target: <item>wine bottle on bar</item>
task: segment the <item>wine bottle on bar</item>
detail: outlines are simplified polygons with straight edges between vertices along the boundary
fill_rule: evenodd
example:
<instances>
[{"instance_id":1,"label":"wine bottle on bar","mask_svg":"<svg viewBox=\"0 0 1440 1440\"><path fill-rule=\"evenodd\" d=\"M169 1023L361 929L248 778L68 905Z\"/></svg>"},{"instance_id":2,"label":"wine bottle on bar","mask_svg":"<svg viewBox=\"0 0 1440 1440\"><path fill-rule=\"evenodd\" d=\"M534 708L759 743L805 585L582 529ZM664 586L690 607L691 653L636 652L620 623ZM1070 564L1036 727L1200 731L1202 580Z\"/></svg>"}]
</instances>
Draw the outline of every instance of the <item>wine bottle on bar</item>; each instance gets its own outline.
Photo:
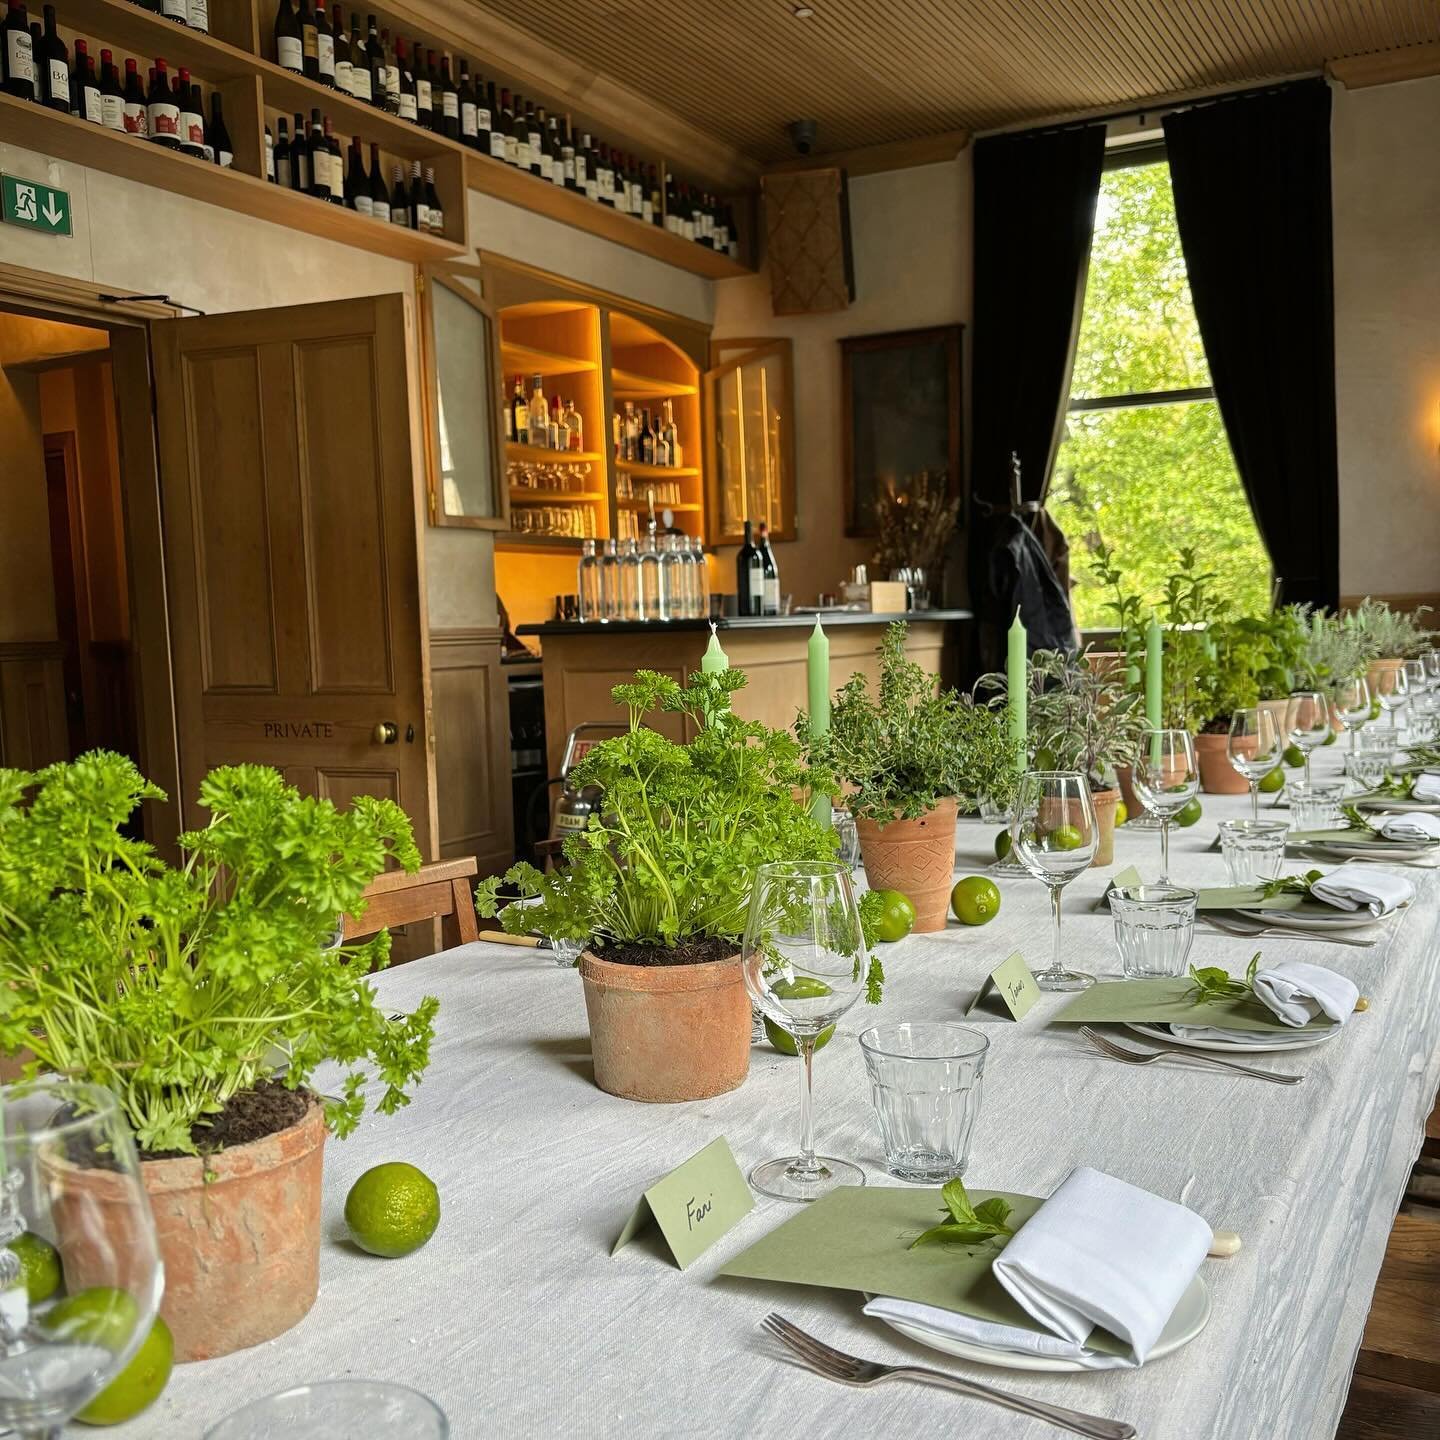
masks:
<instances>
[{"instance_id":1,"label":"wine bottle on bar","mask_svg":"<svg viewBox=\"0 0 1440 1440\"><path fill-rule=\"evenodd\" d=\"M489 143L489 152L492 158L502 161L508 161L510 110L510 95L508 89L501 89L498 106L492 103L492 125ZM492 81L491 90L495 87Z\"/></svg>"},{"instance_id":2,"label":"wine bottle on bar","mask_svg":"<svg viewBox=\"0 0 1440 1440\"><path fill-rule=\"evenodd\" d=\"M292 188L291 149L286 118L282 116L278 120L278 131L274 149L275 171L275 181L279 187L287 189Z\"/></svg>"},{"instance_id":3,"label":"wine bottle on bar","mask_svg":"<svg viewBox=\"0 0 1440 1440\"><path fill-rule=\"evenodd\" d=\"M45 106L68 114L70 109L70 75L68 51L56 30L56 13L53 5L47 4L43 7L44 27L42 51L34 67L40 80L40 100Z\"/></svg>"},{"instance_id":4,"label":"wine bottle on bar","mask_svg":"<svg viewBox=\"0 0 1440 1440\"><path fill-rule=\"evenodd\" d=\"M82 38L77 38L74 44L71 69L71 89L70 110L72 114L91 123L98 124L102 123L99 88L93 59L88 54L88 42Z\"/></svg>"},{"instance_id":5,"label":"wine bottle on bar","mask_svg":"<svg viewBox=\"0 0 1440 1440\"><path fill-rule=\"evenodd\" d=\"M301 193L309 193L311 182L308 138L302 114L296 113L294 117L294 126L291 153L291 189Z\"/></svg>"},{"instance_id":6,"label":"wine bottle on bar","mask_svg":"<svg viewBox=\"0 0 1440 1440\"><path fill-rule=\"evenodd\" d=\"M486 83L477 73L474 80L476 104L476 149L488 153L490 147L490 139L495 121L495 92L493 83Z\"/></svg>"},{"instance_id":7,"label":"wine bottle on bar","mask_svg":"<svg viewBox=\"0 0 1440 1440\"><path fill-rule=\"evenodd\" d=\"M41 57L35 56L26 9L21 0L9 0L3 31L5 51L4 77L3 88L7 94L32 101L36 97L35 68Z\"/></svg>"},{"instance_id":8,"label":"wine bottle on bar","mask_svg":"<svg viewBox=\"0 0 1440 1440\"><path fill-rule=\"evenodd\" d=\"M570 116L567 112L563 119L561 143L561 157L563 181L564 188L573 192L582 187L577 184L577 150Z\"/></svg>"},{"instance_id":9,"label":"wine bottle on bar","mask_svg":"<svg viewBox=\"0 0 1440 1440\"><path fill-rule=\"evenodd\" d=\"M138 72L138 63L133 57L125 60L125 83L123 109L123 128L127 134L141 138L148 137L148 113L145 95Z\"/></svg>"},{"instance_id":10,"label":"wine bottle on bar","mask_svg":"<svg viewBox=\"0 0 1440 1440\"><path fill-rule=\"evenodd\" d=\"M390 223L390 194L385 182L379 147L378 143L371 143L371 160L369 181L372 217L386 223Z\"/></svg>"},{"instance_id":11,"label":"wine bottle on bar","mask_svg":"<svg viewBox=\"0 0 1440 1440\"><path fill-rule=\"evenodd\" d=\"M277 62L281 67L296 74L304 74L303 45L299 18L292 0L279 0L274 27L274 34Z\"/></svg>"},{"instance_id":12,"label":"wine bottle on bar","mask_svg":"<svg viewBox=\"0 0 1440 1440\"><path fill-rule=\"evenodd\" d=\"M315 11L316 57L316 77L324 86L335 88L335 63L333 30L325 9L324 0L316 0Z\"/></svg>"},{"instance_id":13,"label":"wine bottle on bar","mask_svg":"<svg viewBox=\"0 0 1440 1440\"><path fill-rule=\"evenodd\" d=\"M543 177L545 169L545 159L543 137L543 122L532 101L527 101L526 108L525 135L528 146L528 165L529 173L538 178Z\"/></svg>"},{"instance_id":14,"label":"wine bottle on bar","mask_svg":"<svg viewBox=\"0 0 1440 1440\"><path fill-rule=\"evenodd\" d=\"M737 611L742 617L762 614L764 587L763 558L753 539L752 522L747 518L744 522L744 540L737 557Z\"/></svg>"},{"instance_id":15,"label":"wine bottle on bar","mask_svg":"<svg viewBox=\"0 0 1440 1440\"><path fill-rule=\"evenodd\" d=\"M313 198L328 201L330 193L330 152L325 138L319 108L312 108L307 138L309 181L308 192Z\"/></svg>"},{"instance_id":16,"label":"wine bottle on bar","mask_svg":"<svg viewBox=\"0 0 1440 1440\"><path fill-rule=\"evenodd\" d=\"M319 80L319 60L317 27L315 14L311 7L310 0L296 0L298 24L302 43L302 69L304 77Z\"/></svg>"},{"instance_id":17,"label":"wine bottle on bar","mask_svg":"<svg viewBox=\"0 0 1440 1440\"><path fill-rule=\"evenodd\" d=\"M390 205L390 213L391 223L407 228L411 225L403 166L396 164L393 171L393 184Z\"/></svg>"},{"instance_id":18,"label":"wine bottle on bar","mask_svg":"<svg viewBox=\"0 0 1440 1440\"><path fill-rule=\"evenodd\" d=\"M767 522L761 521L759 528L758 548L761 554L763 578L762 614L776 616L780 615L780 596L777 564L770 543Z\"/></svg>"},{"instance_id":19,"label":"wine bottle on bar","mask_svg":"<svg viewBox=\"0 0 1440 1440\"><path fill-rule=\"evenodd\" d=\"M588 199L599 202L599 187L598 162L590 134L586 132L583 136L581 145L577 150L577 183Z\"/></svg>"},{"instance_id":20,"label":"wine bottle on bar","mask_svg":"<svg viewBox=\"0 0 1440 1440\"><path fill-rule=\"evenodd\" d=\"M373 104L372 81L373 77L368 45L365 37L361 31L358 15L352 12L349 45L351 64L351 92L354 98L368 104Z\"/></svg>"},{"instance_id":21,"label":"wine bottle on bar","mask_svg":"<svg viewBox=\"0 0 1440 1440\"><path fill-rule=\"evenodd\" d=\"M433 234L444 235L444 210L434 184L434 167L425 167L425 196L428 209L429 229Z\"/></svg>"},{"instance_id":22,"label":"wine bottle on bar","mask_svg":"<svg viewBox=\"0 0 1440 1440\"><path fill-rule=\"evenodd\" d=\"M418 38L414 43L413 52L412 73L414 77L415 103L416 114L412 117L422 128L433 129L434 114L433 109L434 101L432 84L426 65L426 54Z\"/></svg>"},{"instance_id":23,"label":"wine bottle on bar","mask_svg":"<svg viewBox=\"0 0 1440 1440\"><path fill-rule=\"evenodd\" d=\"M420 161L414 159L411 163L411 176L408 199L410 229L421 232L429 231L429 213Z\"/></svg>"},{"instance_id":24,"label":"wine bottle on bar","mask_svg":"<svg viewBox=\"0 0 1440 1440\"><path fill-rule=\"evenodd\" d=\"M323 118L323 135L330 158L328 174L329 188L329 202L343 209L345 205L344 182L344 159L338 139L334 134L330 117Z\"/></svg>"},{"instance_id":25,"label":"wine bottle on bar","mask_svg":"<svg viewBox=\"0 0 1440 1440\"><path fill-rule=\"evenodd\" d=\"M353 69L349 36L344 27L342 8L338 2L332 7L332 46L334 61L334 78L336 88L347 95L353 95Z\"/></svg>"},{"instance_id":26,"label":"wine bottle on bar","mask_svg":"<svg viewBox=\"0 0 1440 1440\"><path fill-rule=\"evenodd\" d=\"M125 130L125 109L124 92L111 49L101 49L101 71L100 84L101 124L106 128L123 134Z\"/></svg>"},{"instance_id":27,"label":"wine bottle on bar","mask_svg":"<svg viewBox=\"0 0 1440 1440\"><path fill-rule=\"evenodd\" d=\"M179 148L182 153L198 159L205 159L205 145L203 105L198 85L192 85L188 70L182 67L179 71L178 97L179 101Z\"/></svg>"},{"instance_id":28,"label":"wine bottle on bar","mask_svg":"<svg viewBox=\"0 0 1440 1440\"><path fill-rule=\"evenodd\" d=\"M369 58L371 78L371 105L386 111L390 111L388 83L388 57L382 33L377 30L376 16L368 15L366 46Z\"/></svg>"},{"instance_id":29,"label":"wine bottle on bar","mask_svg":"<svg viewBox=\"0 0 1440 1440\"><path fill-rule=\"evenodd\" d=\"M373 204L369 177L365 173L363 152L358 137L352 137L349 154L349 161L345 180L344 195L346 207L368 217L373 217Z\"/></svg>"},{"instance_id":30,"label":"wine bottle on bar","mask_svg":"<svg viewBox=\"0 0 1440 1440\"><path fill-rule=\"evenodd\" d=\"M471 148L477 148L480 143L479 122L479 107L475 88L469 70L468 63L462 60L459 64L458 105L459 129L458 136L462 143Z\"/></svg>"},{"instance_id":31,"label":"wine bottle on bar","mask_svg":"<svg viewBox=\"0 0 1440 1440\"><path fill-rule=\"evenodd\" d=\"M170 84L166 61L157 57L146 102L148 139L169 149L179 149L179 110Z\"/></svg>"},{"instance_id":32,"label":"wine bottle on bar","mask_svg":"<svg viewBox=\"0 0 1440 1440\"><path fill-rule=\"evenodd\" d=\"M451 72L451 58L448 54L441 57L440 68L441 102L440 109L440 132L448 138L457 141L461 139L461 117L460 94Z\"/></svg>"},{"instance_id":33,"label":"wine bottle on bar","mask_svg":"<svg viewBox=\"0 0 1440 1440\"><path fill-rule=\"evenodd\" d=\"M418 97L416 77L409 61L404 40L396 37L393 68L398 76L398 113L401 119L418 124Z\"/></svg>"}]
</instances>

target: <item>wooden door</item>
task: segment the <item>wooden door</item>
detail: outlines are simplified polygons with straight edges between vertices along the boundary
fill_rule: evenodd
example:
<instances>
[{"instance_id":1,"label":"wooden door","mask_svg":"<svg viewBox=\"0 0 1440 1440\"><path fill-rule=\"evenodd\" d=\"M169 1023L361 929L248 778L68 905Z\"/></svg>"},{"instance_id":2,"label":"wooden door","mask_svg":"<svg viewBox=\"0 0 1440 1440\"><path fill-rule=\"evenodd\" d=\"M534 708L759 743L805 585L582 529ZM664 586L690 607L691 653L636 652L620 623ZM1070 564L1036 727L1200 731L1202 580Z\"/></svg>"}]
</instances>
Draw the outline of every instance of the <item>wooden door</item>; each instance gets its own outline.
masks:
<instances>
[{"instance_id":1,"label":"wooden door","mask_svg":"<svg viewBox=\"0 0 1440 1440\"><path fill-rule=\"evenodd\" d=\"M160 322L153 325L159 450L180 770L186 824L202 819L195 800L199 780L214 765L247 761L273 765L302 790L344 803L358 792L394 798L410 815L422 853L434 859L433 791L427 734L428 704L403 298L390 296Z\"/></svg>"}]
</instances>

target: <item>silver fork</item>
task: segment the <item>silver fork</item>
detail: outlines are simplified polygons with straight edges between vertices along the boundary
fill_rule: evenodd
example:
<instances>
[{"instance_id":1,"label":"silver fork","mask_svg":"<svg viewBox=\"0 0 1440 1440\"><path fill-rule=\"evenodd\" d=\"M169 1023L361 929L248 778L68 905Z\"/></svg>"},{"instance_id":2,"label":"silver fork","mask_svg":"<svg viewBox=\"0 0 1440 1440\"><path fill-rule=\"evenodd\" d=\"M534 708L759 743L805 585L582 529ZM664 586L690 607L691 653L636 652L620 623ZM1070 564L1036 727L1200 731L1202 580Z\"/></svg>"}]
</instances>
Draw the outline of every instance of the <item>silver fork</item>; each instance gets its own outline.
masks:
<instances>
[{"instance_id":1,"label":"silver fork","mask_svg":"<svg viewBox=\"0 0 1440 1440\"><path fill-rule=\"evenodd\" d=\"M1105 1055L1126 1064L1145 1065L1167 1058L1228 1069L1283 1085L1301 1084L1303 1075L1267 1071L1237 1062L1177 1049L1147 1050L1120 1044L1082 1024L1080 1034Z\"/></svg>"},{"instance_id":2,"label":"silver fork","mask_svg":"<svg viewBox=\"0 0 1440 1440\"><path fill-rule=\"evenodd\" d=\"M1049 1423L1066 1430L1098 1440L1131 1440L1137 1433L1134 1426L1017 1395L940 1371L918 1366L893 1366L859 1359L817 1340L773 1311L762 1321L762 1328L788 1348L808 1368L823 1377L852 1386L867 1387L891 1378L907 1378L946 1388Z\"/></svg>"},{"instance_id":3,"label":"silver fork","mask_svg":"<svg viewBox=\"0 0 1440 1440\"><path fill-rule=\"evenodd\" d=\"M1212 913L1203 913L1198 917L1207 924L1227 935L1248 938L1271 936L1364 948L1374 946L1375 941L1306 930L1220 919Z\"/></svg>"}]
</instances>

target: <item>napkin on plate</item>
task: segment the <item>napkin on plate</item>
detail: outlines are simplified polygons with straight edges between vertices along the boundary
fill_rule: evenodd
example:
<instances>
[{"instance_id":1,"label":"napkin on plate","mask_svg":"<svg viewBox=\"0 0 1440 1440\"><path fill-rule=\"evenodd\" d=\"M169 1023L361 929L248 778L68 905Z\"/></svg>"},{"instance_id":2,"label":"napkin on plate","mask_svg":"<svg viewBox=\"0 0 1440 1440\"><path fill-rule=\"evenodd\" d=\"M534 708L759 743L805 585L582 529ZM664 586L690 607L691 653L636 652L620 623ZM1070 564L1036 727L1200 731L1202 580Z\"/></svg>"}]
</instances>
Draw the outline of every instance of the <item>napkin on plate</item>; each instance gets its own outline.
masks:
<instances>
[{"instance_id":1,"label":"napkin on plate","mask_svg":"<svg viewBox=\"0 0 1440 1440\"><path fill-rule=\"evenodd\" d=\"M1342 1025L1353 1012L1359 993L1355 984L1346 977L1328 968L1298 961L1279 961L1257 972L1253 982L1254 993L1284 1024L1300 1028L1323 1015Z\"/></svg>"},{"instance_id":2,"label":"napkin on plate","mask_svg":"<svg viewBox=\"0 0 1440 1440\"><path fill-rule=\"evenodd\" d=\"M1440 840L1440 817L1423 812L1378 815L1372 823L1386 840L1421 844Z\"/></svg>"},{"instance_id":3,"label":"napkin on plate","mask_svg":"<svg viewBox=\"0 0 1440 1440\"><path fill-rule=\"evenodd\" d=\"M1417 801L1440 802L1440 771L1426 770L1416 777L1411 788L1411 798Z\"/></svg>"},{"instance_id":4,"label":"napkin on plate","mask_svg":"<svg viewBox=\"0 0 1440 1440\"><path fill-rule=\"evenodd\" d=\"M1011 1240L993 1263L994 1276L1015 1301L1050 1333L1044 1334L978 1320L950 1310L886 1298L873 1299L865 1307L866 1315L905 1321L942 1336L1022 1352L1072 1360L1089 1369L1130 1368L1143 1364L1199 1268L1211 1243L1210 1225L1187 1208L1088 1167L1077 1167ZM1129 1344L1133 1354L1114 1356L1086 1349L1083 1342L1097 1325Z\"/></svg>"},{"instance_id":5,"label":"napkin on plate","mask_svg":"<svg viewBox=\"0 0 1440 1440\"><path fill-rule=\"evenodd\" d=\"M1381 918L1414 898L1415 890L1411 880L1375 865L1363 863L1346 863L1324 875L1311 886L1311 896L1341 910L1352 911L1367 907L1376 918Z\"/></svg>"}]
</instances>

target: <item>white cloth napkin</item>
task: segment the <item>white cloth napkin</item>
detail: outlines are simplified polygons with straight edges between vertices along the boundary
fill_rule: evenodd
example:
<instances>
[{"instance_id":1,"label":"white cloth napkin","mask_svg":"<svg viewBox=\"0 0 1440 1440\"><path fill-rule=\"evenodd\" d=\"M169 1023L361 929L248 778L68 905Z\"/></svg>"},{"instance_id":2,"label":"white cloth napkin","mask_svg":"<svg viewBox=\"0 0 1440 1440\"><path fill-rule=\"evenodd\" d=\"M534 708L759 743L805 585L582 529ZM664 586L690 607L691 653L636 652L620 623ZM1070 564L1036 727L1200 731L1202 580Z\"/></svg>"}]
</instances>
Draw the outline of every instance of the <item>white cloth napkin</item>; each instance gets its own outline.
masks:
<instances>
[{"instance_id":1,"label":"white cloth napkin","mask_svg":"<svg viewBox=\"0 0 1440 1440\"><path fill-rule=\"evenodd\" d=\"M1177 1041L1215 1041L1237 1046L1274 1046L1278 1033L1271 1030L1245 1030L1208 1026L1193 1026L1171 1023L1167 1028Z\"/></svg>"},{"instance_id":2,"label":"white cloth napkin","mask_svg":"<svg viewBox=\"0 0 1440 1440\"><path fill-rule=\"evenodd\" d=\"M1210 1225L1187 1208L1088 1167L1077 1167L1011 1240L992 1265L995 1278L1027 1313L1051 1333L1043 1334L977 1320L950 1310L880 1297L865 1305L866 1315L907 1321L939 1335L1022 1352L1070 1359L1089 1369L1133 1368L1144 1363L1204 1259L1211 1241ZM1113 1356L1087 1350L1083 1342L1097 1325L1130 1344L1133 1354Z\"/></svg>"},{"instance_id":3,"label":"white cloth napkin","mask_svg":"<svg viewBox=\"0 0 1440 1440\"><path fill-rule=\"evenodd\" d=\"M1254 993L1285 1025L1303 1027L1323 1014L1338 1024L1344 1024L1353 1012L1359 993L1355 984L1346 977L1328 968L1298 961L1280 961L1257 972L1253 982Z\"/></svg>"},{"instance_id":4,"label":"white cloth napkin","mask_svg":"<svg viewBox=\"0 0 1440 1440\"><path fill-rule=\"evenodd\" d=\"M1329 872L1311 886L1311 896L1342 910L1351 912L1367 907L1376 918L1390 914L1399 906L1413 899L1415 892L1414 883L1408 878L1369 863L1346 863Z\"/></svg>"},{"instance_id":5,"label":"white cloth napkin","mask_svg":"<svg viewBox=\"0 0 1440 1440\"><path fill-rule=\"evenodd\" d=\"M1411 788L1411 798L1418 801L1440 802L1440 772L1427 770L1417 776Z\"/></svg>"},{"instance_id":6,"label":"white cloth napkin","mask_svg":"<svg viewBox=\"0 0 1440 1440\"><path fill-rule=\"evenodd\" d=\"M1424 812L1406 812L1379 816L1373 823L1387 840L1406 842L1425 843L1431 841L1440 841L1440 817Z\"/></svg>"}]
</instances>

